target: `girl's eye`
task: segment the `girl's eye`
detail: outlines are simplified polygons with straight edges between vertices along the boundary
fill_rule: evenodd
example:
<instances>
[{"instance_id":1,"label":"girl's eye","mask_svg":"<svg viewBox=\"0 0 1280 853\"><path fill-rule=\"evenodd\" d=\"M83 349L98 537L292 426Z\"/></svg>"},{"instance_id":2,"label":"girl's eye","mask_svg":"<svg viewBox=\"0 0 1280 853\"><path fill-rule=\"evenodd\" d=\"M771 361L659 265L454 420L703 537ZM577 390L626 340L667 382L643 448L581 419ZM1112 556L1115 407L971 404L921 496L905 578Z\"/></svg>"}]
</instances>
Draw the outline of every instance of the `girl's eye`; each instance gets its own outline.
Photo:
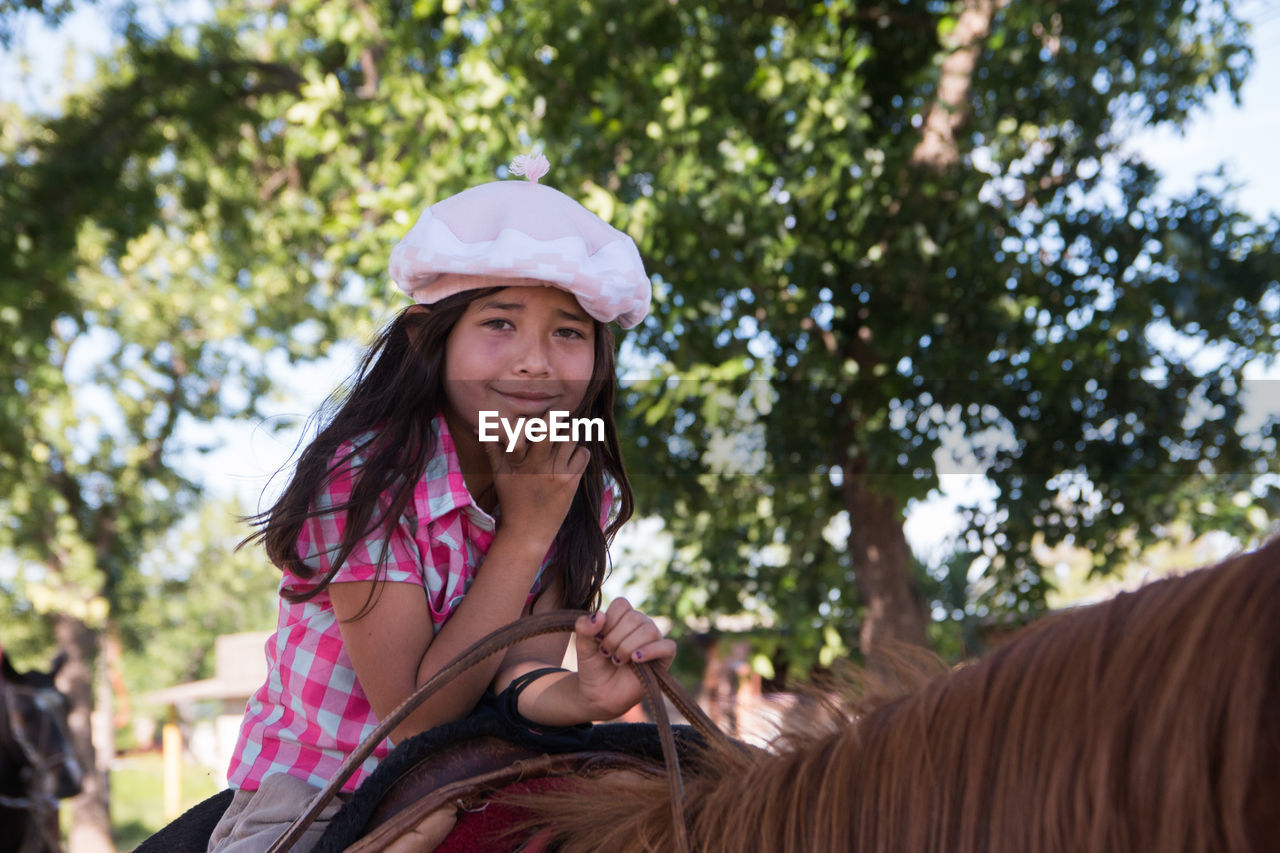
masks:
<instances>
[{"instance_id":1,"label":"girl's eye","mask_svg":"<svg viewBox=\"0 0 1280 853\"><path fill-rule=\"evenodd\" d=\"M493 318L482 322L482 326L495 329L496 330L501 330L509 328L513 328L512 324L508 320L501 318Z\"/></svg>"},{"instance_id":2,"label":"girl's eye","mask_svg":"<svg viewBox=\"0 0 1280 853\"><path fill-rule=\"evenodd\" d=\"M557 330L556 334L574 340L585 340L585 335L580 330L568 327Z\"/></svg>"}]
</instances>

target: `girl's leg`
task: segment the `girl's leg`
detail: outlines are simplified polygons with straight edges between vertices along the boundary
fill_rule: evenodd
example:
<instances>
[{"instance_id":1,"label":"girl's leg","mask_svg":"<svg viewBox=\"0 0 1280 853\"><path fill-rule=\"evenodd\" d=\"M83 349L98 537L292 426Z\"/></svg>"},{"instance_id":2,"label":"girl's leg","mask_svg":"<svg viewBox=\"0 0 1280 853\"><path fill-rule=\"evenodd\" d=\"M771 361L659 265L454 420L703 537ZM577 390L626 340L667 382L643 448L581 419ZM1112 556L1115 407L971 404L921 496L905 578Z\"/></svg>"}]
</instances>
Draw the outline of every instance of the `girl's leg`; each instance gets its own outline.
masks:
<instances>
[{"instance_id":1,"label":"girl's leg","mask_svg":"<svg viewBox=\"0 0 1280 853\"><path fill-rule=\"evenodd\" d=\"M208 853L263 853L308 806L320 790L288 774L275 774L264 779L258 791L236 791L232 802L215 828L209 840ZM330 820L349 797L340 794L325 807L316 821L311 824L293 848L294 853L309 851L323 834Z\"/></svg>"}]
</instances>

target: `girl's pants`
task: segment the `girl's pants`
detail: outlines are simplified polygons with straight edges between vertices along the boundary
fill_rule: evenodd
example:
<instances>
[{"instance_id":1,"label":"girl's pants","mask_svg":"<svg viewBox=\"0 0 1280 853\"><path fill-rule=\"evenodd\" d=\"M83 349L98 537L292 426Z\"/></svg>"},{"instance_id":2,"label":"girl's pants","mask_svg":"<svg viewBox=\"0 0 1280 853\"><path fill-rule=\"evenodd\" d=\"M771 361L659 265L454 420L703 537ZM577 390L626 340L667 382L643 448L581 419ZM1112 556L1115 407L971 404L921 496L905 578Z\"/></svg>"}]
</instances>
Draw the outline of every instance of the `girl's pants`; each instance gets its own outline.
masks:
<instances>
[{"instance_id":1,"label":"girl's pants","mask_svg":"<svg viewBox=\"0 0 1280 853\"><path fill-rule=\"evenodd\" d=\"M230 805L214 829L209 841L208 853L264 853L298 816L305 812L320 789L287 774L279 773L264 778L257 791L236 790ZM304 853L312 848L324 833L329 821L350 796L339 793L324 809L316 821L311 824L293 848L294 853Z\"/></svg>"}]
</instances>

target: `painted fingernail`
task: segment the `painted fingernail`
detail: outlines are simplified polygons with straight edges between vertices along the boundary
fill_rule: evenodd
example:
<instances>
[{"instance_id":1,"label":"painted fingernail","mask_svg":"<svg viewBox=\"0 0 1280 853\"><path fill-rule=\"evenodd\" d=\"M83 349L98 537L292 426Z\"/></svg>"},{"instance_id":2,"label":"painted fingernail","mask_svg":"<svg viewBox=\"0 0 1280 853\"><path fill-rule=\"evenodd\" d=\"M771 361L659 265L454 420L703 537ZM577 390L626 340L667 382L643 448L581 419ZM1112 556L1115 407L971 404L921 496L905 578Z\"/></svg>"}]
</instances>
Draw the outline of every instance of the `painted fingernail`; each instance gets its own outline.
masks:
<instances>
[{"instance_id":1,"label":"painted fingernail","mask_svg":"<svg viewBox=\"0 0 1280 853\"><path fill-rule=\"evenodd\" d=\"M592 613L589 620L591 624L595 624L597 621L598 613Z\"/></svg>"},{"instance_id":2,"label":"painted fingernail","mask_svg":"<svg viewBox=\"0 0 1280 853\"><path fill-rule=\"evenodd\" d=\"M602 645L600 648L602 655L609 656L611 655L611 652Z\"/></svg>"},{"instance_id":3,"label":"painted fingernail","mask_svg":"<svg viewBox=\"0 0 1280 853\"><path fill-rule=\"evenodd\" d=\"M638 650L631 655L636 662L642 660L642 652Z\"/></svg>"},{"instance_id":4,"label":"painted fingernail","mask_svg":"<svg viewBox=\"0 0 1280 853\"><path fill-rule=\"evenodd\" d=\"M615 656L611 656L611 658L612 662L616 665L620 665L621 661Z\"/></svg>"}]
</instances>

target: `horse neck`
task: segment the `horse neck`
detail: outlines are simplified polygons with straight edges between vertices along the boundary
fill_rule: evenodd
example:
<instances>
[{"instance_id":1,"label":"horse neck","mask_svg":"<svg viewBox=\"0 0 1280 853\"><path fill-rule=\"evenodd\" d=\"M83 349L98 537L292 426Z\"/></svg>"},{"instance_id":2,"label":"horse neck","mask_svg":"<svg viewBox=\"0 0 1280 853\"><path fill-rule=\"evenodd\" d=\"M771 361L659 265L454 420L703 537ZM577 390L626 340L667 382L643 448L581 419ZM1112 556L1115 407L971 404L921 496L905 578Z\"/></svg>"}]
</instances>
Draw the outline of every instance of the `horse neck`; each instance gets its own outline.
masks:
<instances>
[{"instance_id":1,"label":"horse neck","mask_svg":"<svg viewBox=\"0 0 1280 853\"><path fill-rule=\"evenodd\" d=\"M20 771L27 763L27 758L15 737L10 718L10 701L8 685L0 683L0 794L8 796L20 796L23 792L23 786L20 776Z\"/></svg>"},{"instance_id":2,"label":"horse neck","mask_svg":"<svg viewBox=\"0 0 1280 853\"><path fill-rule=\"evenodd\" d=\"M982 851L1104 850L1127 849L1246 850L1255 826L1245 819L1251 790L1258 789L1258 751L1280 739L1273 702L1280 676L1280 548L1272 547L1205 571L1163 581L1105 603L1043 620L980 662L935 681L915 695L866 719L858 773L865 781L854 803L854 850ZM1274 772L1267 794L1277 796Z\"/></svg>"},{"instance_id":3,"label":"horse neck","mask_svg":"<svg viewBox=\"0 0 1280 853\"><path fill-rule=\"evenodd\" d=\"M1266 849L1279 837L1280 765L1280 549L1280 539L1261 551L1193 575L1156 583L1116 600L1044 620L978 663L937 678L917 691L867 712L834 713L781 739L773 753L716 748L686 775L686 808L695 848L706 853L817 850L969 851L1237 850ZM674 849L663 777L606 781L531 808L568 835L565 851Z\"/></svg>"},{"instance_id":4,"label":"horse neck","mask_svg":"<svg viewBox=\"0 0 1280 853\"><path fill-rule=\"evenodd\" d=\"M824 736L780 744L781 754L723 774L703 803L700 850L773 850L1015 851L1147 849L1246 850L1273 843L1280 831L1274 803L1280 801L1280 709L1280 542L1212 569L1160 582L1108 602L1041 621L984 660L933 680L923 688L840 723Z\"/></svg>"}]
</instances>

